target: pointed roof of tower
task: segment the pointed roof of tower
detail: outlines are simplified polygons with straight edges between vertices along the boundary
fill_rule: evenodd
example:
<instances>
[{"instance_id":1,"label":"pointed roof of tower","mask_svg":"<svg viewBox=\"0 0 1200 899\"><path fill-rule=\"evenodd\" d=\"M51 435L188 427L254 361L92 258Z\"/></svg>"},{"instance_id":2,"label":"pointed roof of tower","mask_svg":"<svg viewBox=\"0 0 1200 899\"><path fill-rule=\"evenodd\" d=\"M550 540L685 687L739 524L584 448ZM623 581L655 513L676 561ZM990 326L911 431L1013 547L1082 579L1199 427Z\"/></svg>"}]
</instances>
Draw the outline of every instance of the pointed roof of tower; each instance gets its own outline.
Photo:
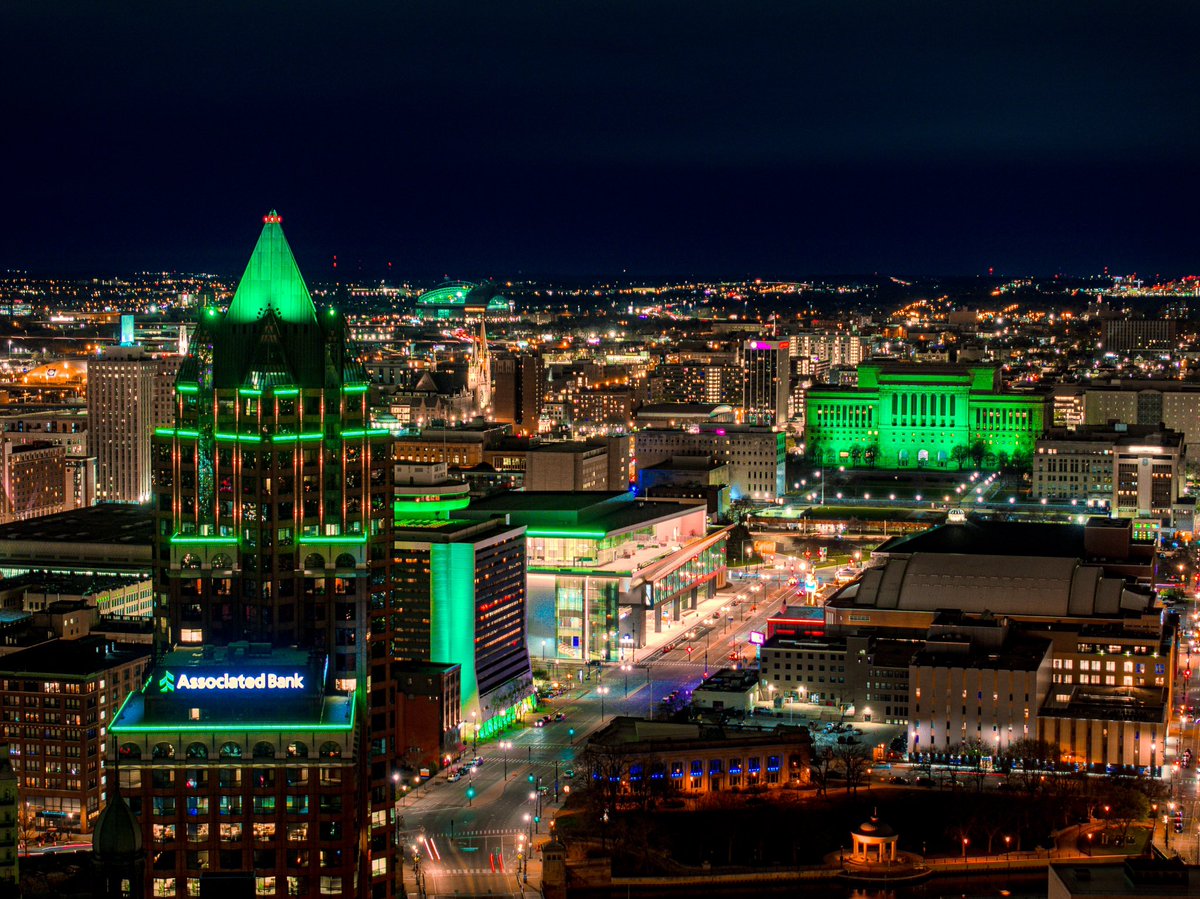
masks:
<instances>
[{"instance_id":1,"label":"pointed roof of tower","mask_svg":"<svg viewBox=\"0 0 1200 899\"><path fill-rule=\"evenodd\" d=\"M317 319L315 307L281 227L281 216L273 210L263 218L264 226L226 315L227 320L232 323L254 322L271 311L283 322L298 324L315 323Z\"/></svg>"}]
</instances>

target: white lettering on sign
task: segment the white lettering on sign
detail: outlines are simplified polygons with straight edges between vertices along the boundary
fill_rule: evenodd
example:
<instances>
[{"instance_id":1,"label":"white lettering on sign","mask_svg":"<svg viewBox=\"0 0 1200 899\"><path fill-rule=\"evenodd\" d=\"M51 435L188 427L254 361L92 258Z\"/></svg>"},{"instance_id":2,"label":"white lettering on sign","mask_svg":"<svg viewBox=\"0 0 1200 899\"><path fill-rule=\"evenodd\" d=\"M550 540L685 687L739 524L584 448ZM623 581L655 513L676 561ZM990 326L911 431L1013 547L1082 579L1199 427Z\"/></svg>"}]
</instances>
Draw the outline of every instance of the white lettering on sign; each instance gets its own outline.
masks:
<instances>
[{"instance_id":1,"label":"white lettering on sign","mask_svg":"<svg viewBox=\"0 0 1200 899\"><path fill-rule=\"evenodd\" d=\"M304 676L299 674L283 675L272 673L261 673L257 675L236 675L225 673L217 676L208 676L180 674L175 683L175 690L285 690L304 689Z\"/></svg>"}]
</instances>

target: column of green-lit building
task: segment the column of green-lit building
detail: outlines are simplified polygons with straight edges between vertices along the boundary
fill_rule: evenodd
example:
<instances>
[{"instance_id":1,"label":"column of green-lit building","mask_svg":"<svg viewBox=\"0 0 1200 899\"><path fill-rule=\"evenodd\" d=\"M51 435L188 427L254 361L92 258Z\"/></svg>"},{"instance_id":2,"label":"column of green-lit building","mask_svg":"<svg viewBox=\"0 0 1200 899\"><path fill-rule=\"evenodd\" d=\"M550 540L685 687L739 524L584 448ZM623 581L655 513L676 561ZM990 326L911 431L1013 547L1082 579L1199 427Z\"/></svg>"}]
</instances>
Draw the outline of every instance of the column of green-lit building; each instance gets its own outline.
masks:
<instances>
[{"instance_id":1,"label":"column of green-lit building","mask_svg":"<svg viewBox=\"0 0 1200 899\"><path fill-rule=\"evenodd\" d=\"M367 379L349 343L346 321L334 308L316 309L282 231L280 216L270 213L227 313L206 308L176 383L176 425L155 432L152 455L157 544L155 559L155 638L160 651L176 645L222 645L245 641L315 650L328 657L328 690L354 693L360 706L360 859L344 896L391 896L399 889L393 840L391 781L396 738L391 679L392 477L389 433L369 427Z\"/></svg>"}]
</instances>

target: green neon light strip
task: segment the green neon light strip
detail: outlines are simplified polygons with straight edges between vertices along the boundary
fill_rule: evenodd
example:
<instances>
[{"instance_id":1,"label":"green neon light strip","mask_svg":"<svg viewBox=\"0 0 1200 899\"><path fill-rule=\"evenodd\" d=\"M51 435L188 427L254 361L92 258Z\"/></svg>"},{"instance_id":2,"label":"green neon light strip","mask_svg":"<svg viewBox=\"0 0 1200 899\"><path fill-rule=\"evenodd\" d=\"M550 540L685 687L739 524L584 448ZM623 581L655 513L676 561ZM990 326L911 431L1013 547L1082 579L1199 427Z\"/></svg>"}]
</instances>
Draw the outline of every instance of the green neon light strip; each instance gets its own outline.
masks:
<instances>
[{"instance_id":1,"label":"green neon light strip","mask_svg":"<svg viewBox=\"0 0 1200 899\"><path fill-rule=\"evenodd\" d=\"M193 394L197 394L199 391L199 385L192 383L181 383L176 385L176 389L178 393Z\"/></svg>"},{"instance_id":2,"label":"green neon light strip","mask_svg":"<svg viewBox=\"0 0 1200 899\"><path fill-rule=\"evenodd\" d=\"M199 432L194 430L182 429L160 428L156 428L154 434L158 436L188 438L194 439L199 437Z\"/></svg>"},{"instance_id":3,"label":"green neon light strip","mask_svg":"<svg viewBox=\"0 0 1200 899\"><path fill-rule=\"evenodd\" d=\"M608 536L606 531L576 531L561 529L527 529L526 533L527 537L540 537L599 540Z\"/></svg>"},{"instance_id":4,"label":"green neon light strip","mask_svg":"<svg viewBox=\"0 0 1200 899\"><path fill-rule=\"evenodd\" d=\"M299 389L292 387L285 387L283 388L275 388L273 391L274 395L278 397L294 397L299 395Z\"/></svg>"},{"instance_id":5,"label":"green neon light strip","mask_svg":"<svg viewBox=\"0 0 1200 899\"><path fill-rule=\"evenodd\" d=\"M131 692L117 713L110 728L110 733L123 734L185 732L211 732L215 730L246 730L246 722L206 722L202 724L126 725L118 724L127 704L136 693ZM354 728L357 706L357 698L351 700L350 721L344 724L316 724L301 722L258 722L253 729L267 730L284 729L323 731L348 731Z\"/></svg>"},{"instance_id":6,"label":"green neon light strip","mask_svg":"<svg viewBox=\"0 0 1200 899\"><path fill-rule=\"evenodd\" d=\"M262 390L255 388L239 388L238 391L239 395L243 396L256 397L262 395Z\"/></svg>"},{"instance_id":7,"label":"green neon light strip","mask_svg":"<svg viewBox=\"0 0 1200 899\"><path fill-rule=\"evenodd\" d=\"M396 499L393 505L394 511L397 515L411 513L427 513L446 512L458 510L469 507L470 501L469 497L464 496L450 499L439 499L420 501L409 499Z\"/></svg>"},{"instance_id":8,"label":"green neon light strip","mask_svg":"<svg viewBox=\"0 0 1200 899\"><path fill-rule=\"evenodd\" d=\"M311 544L330 544L334 545L343 544L363 544L367 542L367 534L353 534L351 535L321 536L302 536L297 539L297 542L302 545Z\"/></svg>"},{"instance_id":9,"label":"green neon light strip","mask_svg":"<svg viewBox=\"0 0 1200 899\"><path fill-rule=\"evenodd\" d=\"M352 385L347 385L343 386L342 390L344 394L357 394L366 393L370 386L366 384L354 384Z\"/></svg>"},{"instance_id":10,"label":"green neon light strip","mask_svg":"<svg viewBox=\"0 0 1200 899\"><path fill-rule=\"evenodd\" d=\"M310 433L277 435L272 436L271 440L275 443L285 443L301 441L318 441L324 439L324 434L321 432Z\"/></svg>"},{"instance_id":11,"label":"green neon light strip","mask_svg":"<svg viewBox=\"0 0 1200 899\"><path fill-rule=\"evenodd\" d=\"M171 545L236 545L238 541L237 536L197 535L185 535L175 534L170 539Z\"/></svg>"},{"instance_id":12,"label":"green neon light strip","mask_svg":"<svg viewBox=\"0 0 1200 899\"><path fill-rule=\"evenodd\" d=\"M383 428L372 428L370 429L355 429L342 431L340 435L344 438L357 438L373 436L381 436L390 435L390 431Z\"/></svg>"},{"instance_id":13,"label":"green neon light strip","mask_svg":"<svg viewBox=\"0 0 1200 899\"><path fill-rule=\"evenodd\" d=\"M219 441L242 442L258 443L262 440L261 436L248 434L240 434L216 432L213 437Z\"/></svg>"}]
</instances>

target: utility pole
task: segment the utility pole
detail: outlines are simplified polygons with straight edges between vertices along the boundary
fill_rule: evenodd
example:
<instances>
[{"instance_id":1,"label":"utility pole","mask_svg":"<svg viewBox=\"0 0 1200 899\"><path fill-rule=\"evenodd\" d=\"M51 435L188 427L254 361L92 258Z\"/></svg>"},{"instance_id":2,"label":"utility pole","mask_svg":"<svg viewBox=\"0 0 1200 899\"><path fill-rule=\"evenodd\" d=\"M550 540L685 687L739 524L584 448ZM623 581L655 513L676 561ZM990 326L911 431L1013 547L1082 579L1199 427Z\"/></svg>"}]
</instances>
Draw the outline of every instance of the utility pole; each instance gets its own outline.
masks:
<instances>
[{"instance_id":1,"label":"utility pole","mask_svg":"<svg viewBox=\"0 0 1200 899\"><path fill-rule=\"evenodd\" d=\"M555 768L554 785L554 801L557 803L559 799L559 763L556 759L554 763Z\"/></svg>"}]
</instances>

